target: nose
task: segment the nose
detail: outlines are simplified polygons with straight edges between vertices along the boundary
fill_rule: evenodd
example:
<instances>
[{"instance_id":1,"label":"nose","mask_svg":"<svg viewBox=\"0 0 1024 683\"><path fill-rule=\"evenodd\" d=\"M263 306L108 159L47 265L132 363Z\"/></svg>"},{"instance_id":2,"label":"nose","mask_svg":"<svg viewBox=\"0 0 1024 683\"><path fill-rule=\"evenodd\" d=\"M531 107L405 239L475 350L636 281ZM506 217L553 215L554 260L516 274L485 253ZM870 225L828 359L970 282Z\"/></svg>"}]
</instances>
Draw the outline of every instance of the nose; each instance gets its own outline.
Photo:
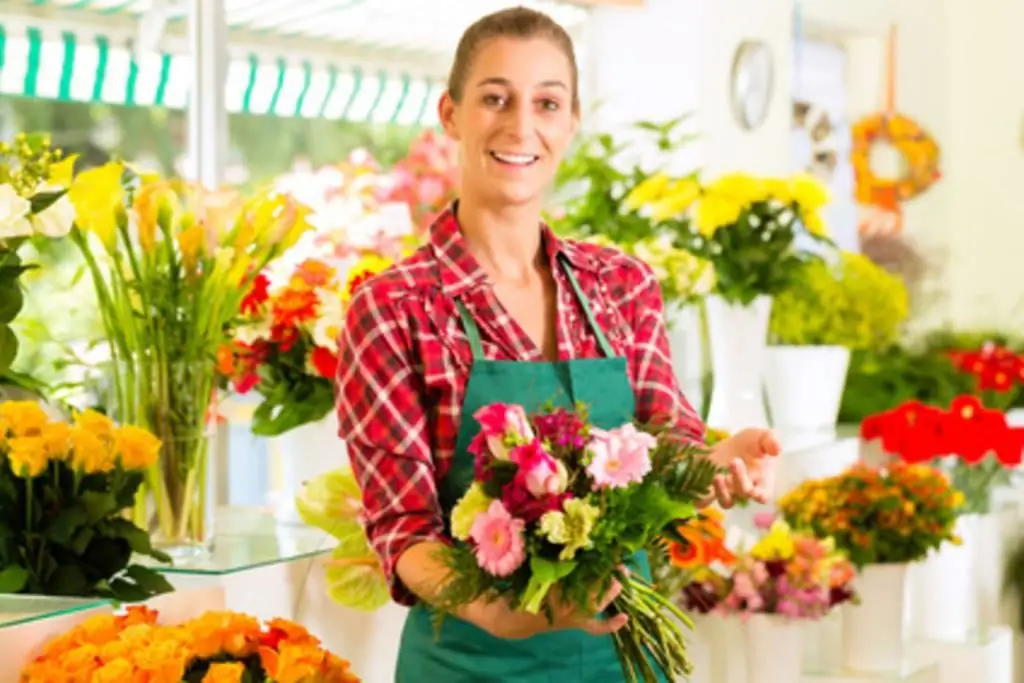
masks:
<instances>
[{"instance_id":1,"label":"nose","mask_svg":"<svg viewBox=\"0 0 1024 683\"><path fill-rule=\"evenodd\" d=\"M516 106L508 108L507 113L508 114L506 123L508 131L521 140L530 136L534 130L533 112L528 104L524 104L520 99Z\"/></svg>"}]
</instances>

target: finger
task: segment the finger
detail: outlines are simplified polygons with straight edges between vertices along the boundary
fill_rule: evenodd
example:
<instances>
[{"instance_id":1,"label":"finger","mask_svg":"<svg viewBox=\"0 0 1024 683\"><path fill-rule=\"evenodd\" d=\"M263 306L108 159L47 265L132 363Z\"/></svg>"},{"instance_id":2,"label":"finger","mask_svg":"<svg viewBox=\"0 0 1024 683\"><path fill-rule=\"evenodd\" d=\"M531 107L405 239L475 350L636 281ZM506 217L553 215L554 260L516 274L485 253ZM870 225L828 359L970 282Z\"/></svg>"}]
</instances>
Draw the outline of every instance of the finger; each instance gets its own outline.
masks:
<instances>
[{"instance_id":1,"label":"finger","mask_svg":"<svg viewBox=\"0 0 1024 683\"><path fill-rule=\"evenodd\" d=\"M749 475L745 464L738 460L731 463L730 468L733 480L733 491L744 498L749 497L753 492L754 488L754 484Z\"/></svg>"},{"instance_id":2,"label":"finger","mask_svg":"<svg viewBox=\"0 0 1024 683\"><path fill-rule=\"evenodd\" d=\"M596 611L599 613L603 612L614 600L618 598L621 593L623 588L621 583L618 581L613 581L609 589L601 598L597 605Z\"/></svg>"},{"instance_id":3,"label":"finger","mask_svg":"<svg viewBox=\"0 0 1024 683\"><path fill-rule=\"evenodd\" d=\"M608 635L614 633L624 627L628 622L628 616L624 614L618 614L605 620L589 620L581 624L580 628L590 634L597 636Z\"/></svg>"},{"instance_id":4,"label":"finger","mask_svg":"<svg viewBox=\"0 0 1024 683\"><path fill-rule=\"evenodd\" d=\"M729 489L729 486L725 479L722 475L717 475L714 480L714 487L720 506L725 509L731 508L733 504L733 498Z\"/></svg>"},{"instance_id":5,"label":"finger","mask_svg":"<svg viewBox=\"0 0 1024 683\"><path fill-rule=\"evenodd\" d=\"M781 450L781 444L775 434L770 430L765 430L762 435L760 441L760 446L763 453L770 456L776 456L780 454Z\"/></svg>"},{"instance_id":6,"label":"finger","mask_svg":"<svg viewBox=\"0 0 1024 683\"><path fill-rule=\"evenodd\" d=\"M757 486L751 494L750 497L754 500L759 503L767 503L769 498L767 491L761 486Z\"/></svg>"}]
</instances>

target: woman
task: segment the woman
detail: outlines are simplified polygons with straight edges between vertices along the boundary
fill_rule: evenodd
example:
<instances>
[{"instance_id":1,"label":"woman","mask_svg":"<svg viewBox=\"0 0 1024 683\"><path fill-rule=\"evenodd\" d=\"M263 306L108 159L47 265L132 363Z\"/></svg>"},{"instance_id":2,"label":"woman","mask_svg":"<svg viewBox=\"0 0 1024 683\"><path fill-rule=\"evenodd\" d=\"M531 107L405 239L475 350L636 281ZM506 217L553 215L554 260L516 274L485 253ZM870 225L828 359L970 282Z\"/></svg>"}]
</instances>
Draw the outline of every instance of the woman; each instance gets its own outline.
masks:
<instances>
[{"instance_id":1,"label":"woman","mask_svg":"<svg viewBox=\"0 0 1024 683\"><path fill-rule=\"evenodd\" d=\"M400 683L504 683L622 681L610 634L625 625L625 616L597 617L618 593L618 585L595 601L593 614L579 614L557 606L554 620L511 610L505 602L473 604L447 620L438 639L425 611L446 573L435 553L447 540L444 520L473 477L473 459L465 450L475 434L474 411L495 400L534 407L552 398L588 403L594 423L610 429L633 415L643 421L669 414L683 438L700 441L704 426L679 391L672 372L658 283L646 265L614 250L557 239L540 221L542 196L579 124L577 70L570 37L547 16L521 7L491 14L469 27L460 42L439 112L444 131L461 146L460 199L430 227L429 243L405 261L361 286L351 302L341 346L337 412L352 464L363 489L367 531L386 571L395 601L413 606L403 632L396 679ZM719 444L713 456L732 471L715 482L715 497L727 507L737 498L765 499L756 482L761 458L778 453L776 440L766 430L746 430Z\"/></svg>"}]
</instances>

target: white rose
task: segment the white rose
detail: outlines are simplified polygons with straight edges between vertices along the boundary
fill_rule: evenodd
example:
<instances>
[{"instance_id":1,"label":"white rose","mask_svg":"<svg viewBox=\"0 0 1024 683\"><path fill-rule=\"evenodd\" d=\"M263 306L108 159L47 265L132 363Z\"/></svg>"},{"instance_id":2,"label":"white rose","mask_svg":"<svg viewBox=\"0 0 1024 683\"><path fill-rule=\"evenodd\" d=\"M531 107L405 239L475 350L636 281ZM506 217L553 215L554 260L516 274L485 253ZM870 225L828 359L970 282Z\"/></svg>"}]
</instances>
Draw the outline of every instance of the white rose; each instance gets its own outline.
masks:
<instances>
[{"instance_id":1,"label":"white rose","mask_svg":"<svg viewBox=\"0 0 1024 683\"><path fill-rule=\"evenodd\" d=\"M32 235L32 226L29 220L31 205L29 201L19 195L11 185L3 183L0 187L0 240L19 237L26 237Z\"/></svg>"},{"instance_id":2,"label":"white rose","mask_svg":"<svg viewBox=\"0 0 1024 683\"><path fill-rule=\"evenodd\" d=\"M74 207L66 193L43 211L31 217L31 223L36 233L52 238L58 238L66 236L70 231L75 219L75 212ZM55 192L63 189L56 186L43 186L36 192L43 193Z\"/></svg>"}]
</instances>

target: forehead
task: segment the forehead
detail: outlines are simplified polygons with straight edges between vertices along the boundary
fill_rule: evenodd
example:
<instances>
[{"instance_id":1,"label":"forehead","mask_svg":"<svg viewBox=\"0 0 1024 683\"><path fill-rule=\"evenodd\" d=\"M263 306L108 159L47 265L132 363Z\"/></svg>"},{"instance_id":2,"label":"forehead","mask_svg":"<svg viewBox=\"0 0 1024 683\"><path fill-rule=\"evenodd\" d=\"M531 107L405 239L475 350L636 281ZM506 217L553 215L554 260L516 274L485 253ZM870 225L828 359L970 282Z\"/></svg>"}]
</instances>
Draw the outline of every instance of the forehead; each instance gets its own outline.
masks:
<instances>
[{"instance_id":1,"label":"forehead","mask_svg":"<svg viewBox=\"0 0 1024 683\"><path fill-rule=\"evenodd\" d=\"M570 87L572 79L572 68L568 57L554 41L545 37L529 38L518 38L496 37L483 42L474 53L468 76L469 85L475 87L495 82L505 82L514 87L526 88L556 82Z\"/></svg>"}]
</instances>

